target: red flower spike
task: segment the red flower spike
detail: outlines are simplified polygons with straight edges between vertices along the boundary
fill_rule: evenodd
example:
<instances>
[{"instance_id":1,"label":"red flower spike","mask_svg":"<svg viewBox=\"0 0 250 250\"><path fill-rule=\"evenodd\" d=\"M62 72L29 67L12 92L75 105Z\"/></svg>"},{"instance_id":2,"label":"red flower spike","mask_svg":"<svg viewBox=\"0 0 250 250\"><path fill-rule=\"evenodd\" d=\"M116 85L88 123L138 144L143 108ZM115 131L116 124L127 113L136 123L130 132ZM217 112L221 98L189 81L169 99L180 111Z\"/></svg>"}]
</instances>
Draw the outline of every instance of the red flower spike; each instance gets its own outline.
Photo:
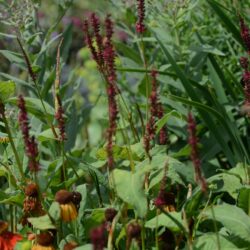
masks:
<instances>
[{"instance_id":1,"label":"red flower spike","mask_svg":"<svg viewBox=\"0 0 250 250\"><path fill-rule=\"evenodd\" d=\"M90 236L91 242L93 245L93 250L103 250L105 247L107 243L107 234L105 224L103 224L97 227L92 229L90 233Z\"/></svg>"},{"instance_id":2,"label":"red flower spike","mask_svg":"<svg viewBox=\"0 0 250 250\"><path fill-rule=\"evenodd\" d=\"M105 40L103 38L100 34L100 23L98 17L93 13L90 18L90 23L92 27L94 33L94 37L98 48L98 53L93 45L93 38L90 34L89 22L87 21L84 22L84 29L86 37L86 42L91 52L92 56L97 63L99 71L103 76L107 83L106 88L108 99L109 126L107 130L107 146L106 146L108 162L108 168L112 169L114 165L113 152L113 137L115 136L117 125L118 111L118 107L116 99L116 95L119 93L118 88L116 84L117 79L116 72L115 63L115 59L116 55L112 40L113 32L113 24L109 15L108 14L105 20L105 29L106 33Z\"/></svg>"},{"instance_id":3,"label":"red flower spike","mask_svg":"<svg viewBox=\"0 0 250 250\"><path fill-rule=\"evenodd\" d=\"M66 140L65 123L64 112L61 101L60 97L57 95L58 106L57 110L55 114L55 119L56 119L58 123L58 127L60 132L60 139L61 141L65 141Z\"/></svg>"},{"instance_id":4,"label":"red flower spike","mask_svg":"<svg viewBox=\"0 0 250 250\"><path fill-rule=\"evenodd\" d=\"M25 146L26 154L29 159L29 161L28 165L31 172L38 172L40 168L38 160L37 161L38 155L38 149L37 144L35 140L34 136L30 137L29 132L30 129L29 124L27 112L24 99L22 95L20 95L19 97L18 104L19 110L19 115L18 119L19 123L23 136Z\"/></svg>"},{"instance_id":5,"label":"red flower spike","mask_svg":"<svg viewBox=\"0 0 250 250\"><path fill-rule=\"evenodd\" d=\"M196 184L200 184L202 191L205 192L207 191L207 185L206 180L203 176L201 172L201 162L199 157L198 148L198 139L196 135L196 123L190 111L188 114L188 124L189 140L189 144L191 147L191 159L193 163L195 172L195 181L198 183Z\"/></svg>"},{"instance_id":6,"label":"red flower spike","mask_svg":"<svg viewBox=\"0 0 250 250\"><path fill-rule=\"evenodd\" d=\"M89 48L93 58L95 60L99 67L101 66L100 61L99 63L99 58L95 48L93 45L93 41L91 35L90 36L89 26L89 22L86 20L85 19L83 26L83 30L85 34L85 41L88 47Z\"/></svg>"},{"instance_id":7,"label":"red flower spike","mask_svg":"<svg viewBox=\"0 0 250 250\"><path fill-rule=\"evenodd\" d=\"M249 29L246 25L244 20L241 16L240 18L240 31L242 39L245 45L248 52L249 54L250 52L250 34Z\"/></svg>"},{"instance_id":8,"label":"red flower spike","mask_svg":"<svg viewBox=\"0 0 250 250\"><path fill-rule=\"evenodd\" d=\"M96 13L92 13L90 18L91 24L93 28L94 33L96 42L98 49L97 58L98 56L98 61L100 65L103 65L103 38L100 34L100 23L99 18L94 14Z\"/></svg>"},{"instance_id":9,"label":"red flower spike","mask_svg":"<svg viewBox=\"0 0 250 250\"><path fill-rule=\"evenodd\" d=\"M149 97L150 105L150 117L146 125L146 132L144 136L144 147L147 154L150 158L149 150L151 149L151 141L155 139L156 128L155 124L157 120L162 118L164 114L163 107L160 101L159 100L159 96L157 90L158 86L157 85L157 71L152 69L151 74L152 83L151 93ZM168 142L167 129L165 125L160 131L159 142L162 145L164 145Z\"/></svg>"},{"instance_id":10,"label":"red flower spike","mask_svg":"<svg viewBox=\"0 0 250 250\"><path fill-rule=\"evenodd\" d=\"M145 23L144 25L145 13L145 1L143 0L137 0L137 5L138 19L136 25L136 31L139 33L144 33L146 30Z\"/></svg>"},{"instance_id":11,"label":"red flower spike","mask_svg":"<svg viewBox=\"0 0 250 250\"><path fill-rule=\"evenodd\" d=\"M241 67L245 70L247 70L249 65L249 61L247 57L241 57L240 59L240 63Z\"/></svg>"}]
</instances>

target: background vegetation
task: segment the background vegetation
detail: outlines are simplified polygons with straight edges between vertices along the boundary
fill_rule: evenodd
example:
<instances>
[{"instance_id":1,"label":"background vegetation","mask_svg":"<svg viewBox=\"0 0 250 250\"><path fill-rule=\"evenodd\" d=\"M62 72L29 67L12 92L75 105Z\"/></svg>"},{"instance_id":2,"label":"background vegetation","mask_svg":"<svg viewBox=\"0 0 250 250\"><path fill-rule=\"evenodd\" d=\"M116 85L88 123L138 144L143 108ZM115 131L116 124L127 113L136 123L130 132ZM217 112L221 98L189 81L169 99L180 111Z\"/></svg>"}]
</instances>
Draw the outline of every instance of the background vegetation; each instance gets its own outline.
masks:
<instances>
[{"instance_id":1,"label":"background vegetation","mask_svg":"<svg viewBox=\"0 0 250 250\"><path fill-rule=\"evenodd\" d=\"M138 17L138 1L106 0L79 1L75 0L42 1L36 0L0 1L0 104L0 153L0 220L8 222L9 228L4 222L0 222L0 246L4 249L38 249L46 245L52 249L129 249L250 249L250 207L249 104L247 100L248 83L246 79L248 69L241 69L240 58L249 56L240 27L240 16L245 19L245 24L250 26L249 12L250 5L249 1L225 0L221 1L209 0L155 0L145 1L145 20L146 31L140 34L135 29ZM109 83L99 72L100 68L93 59L86 40L86 32L83 27L83 21L90 18L92 11L100 18L103 47L107 38L105 31L105 17L110 14L114 24L113 44L116 52L115 66L119 91L114 95L119 113L116 122L116 134L112 136L113 168L108 167L107 132L110 125L110 105L106 90ZM151 70L157 71L157 102L162 104L164 112L162 116L155 119L153 125L155 130L151 138L149 151L145 146L145 136L152 112L152 81ZM20 93L24 98L29 120L29 135L34 137L38 147L38 153L34 159L27 154L27 145L24 141L23 118L20 118ZM80 193L81 199L76 202L61 201L56 194L62 190L70 192L70 197ZM159 146L160 131L167 128L168 143ZM13 248L7 248L4 235L8 231L14 238ZM31 159L39 163L39 171L32 171L29 167ZM60 102L64 112L63 119L59 120L56 116ZM61 133L65 126L66 141L54 136ZM30 195L30 184L35 184L37 193ZM31 204L35 200L34 211L26 208ZM202 174L197 180L197 164ZM59 75L60 87L55 87ZM70 203L74 208L62 207ZM191 112L195 121L189 120ZM202 185L203 175L207 185ZM66 210L73 216L65 215ZM93 45L98 48L98 41Z\"/></svg>"}]
</instances>

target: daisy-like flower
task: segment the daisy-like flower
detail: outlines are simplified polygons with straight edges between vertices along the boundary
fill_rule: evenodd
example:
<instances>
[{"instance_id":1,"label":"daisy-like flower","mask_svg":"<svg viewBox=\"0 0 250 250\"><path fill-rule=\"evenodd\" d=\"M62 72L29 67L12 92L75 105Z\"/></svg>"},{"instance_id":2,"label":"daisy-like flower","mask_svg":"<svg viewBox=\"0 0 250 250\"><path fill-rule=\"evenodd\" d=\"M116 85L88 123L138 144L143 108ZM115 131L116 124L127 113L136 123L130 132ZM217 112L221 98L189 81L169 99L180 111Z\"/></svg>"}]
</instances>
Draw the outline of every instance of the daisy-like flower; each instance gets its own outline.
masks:
<instances>
[{"instance_id":1,"label":"daisy-like flower","mask_svg":"<svg viewBox=\"0 0 250 250\"><path fill-rule=\"evenodd\" d=\"M39 193L37 184L33 183L29 183L25 189L25 197L23 205L23 216L21 220L22 225L29 225L29 223L27 219L29 217L33 217L40 216L45 214L45 212L43 209L41 202L39 198Z\"/></svg>"},{"instance_id":2,"label":"daisy-like flower","mask_svg":"<svg viewBox=\"0 0 250 250\"><path fill-rule=\"evenodd\" d=\"M47 232L43 232L36 236L36 243L32 248L31 250L56 250L53 245L54 238L52 234L53 233Z\"/></svg>"},{"instance_id":3,"label":"daisy-like flower","mask_svg":"<svg viewBox=\"0 0 250 250\"><path fill-rule=\"evenodd\" d=\"M77 208L81 200L81 195L79 198L79 194L81 193L75 192L70 192L66 190L61 190L56 193L55 200L60 204L61 214L61 218L64 222L68 222L72 221L76 219L78 215Z\"/></svg>"},{"instance_id":4,"label":"daisy-like flower","mask_svg":"<svg viewBox=\"0 0 250 250\"><path fill-rule=\"evenodd\" d=\"M18 234L14 234L14 233L8 231L8 223L3 221L0 221L0 249L3 250L13 250L15 247L18 241L22 240L22 236Z\"/></svg>"},{"instance_id":5,"label":"daisy-like flower","mask_svg":"<svg viewBox=\"0 0 250 250\"><path fill-rule=\"evenodd\" d=\"M126 249L130 249L131 244L134 239L136 241L138 245L140 245L141 231L141 226L136 222L131 222L131 223L127 225L126 230L127 239L126 244Z\"/></svg>"},{"instance_id":6,"label":"daisy-like flower","mask_svg":"<svg viewBox=\"0 0 250 250\"><path fill-rule=\"evenodd\" d=\"M63 250L72 250L76 248L77 246L78 248L78 244L76 242L72 241L67 243L64 245L64 246Z\"/></svg>"}]
</instances>

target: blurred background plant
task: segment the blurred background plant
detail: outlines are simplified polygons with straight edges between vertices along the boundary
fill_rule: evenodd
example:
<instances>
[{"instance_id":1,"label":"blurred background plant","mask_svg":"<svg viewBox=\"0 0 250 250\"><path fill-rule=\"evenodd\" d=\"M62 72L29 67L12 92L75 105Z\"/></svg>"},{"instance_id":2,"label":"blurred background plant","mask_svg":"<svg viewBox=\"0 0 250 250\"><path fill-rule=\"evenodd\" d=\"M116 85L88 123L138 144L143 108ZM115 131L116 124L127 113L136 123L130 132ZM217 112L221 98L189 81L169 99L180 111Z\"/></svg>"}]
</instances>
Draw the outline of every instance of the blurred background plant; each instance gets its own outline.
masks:
<instances>
[{"instance_id":1,"label":"blurred background plant","mask_svg":"<svg viewBox=\"0 0 250 250\"><path fill-rule=\"evenodd\" d=\"M96 249L138 249L249 249L250 222L249 153L249 117L241 111L244 101L244 89L239 59L246 54L240 33L239 14L243 16L245 23L250 25L249 13L250 5L249 1L225 0L221 1L209 0L150 0L146 1L100 0L85 1L71 0L40 1L36 0L0 0L0 112L1 116L0 127L0 186L0 219L9 222L9 227L4 223L0 232L0 246L6 244L2 239L1 235L12 230L13 241L23 238L14 249L31 249L31 245L55 247L62 249L92 249L91 242ZM103 27L105 16L110 13L114 24L114 44L117 54L116 61L119 115L113 149L115 168L110 174L107 170L106 134L109 124L108 103L105 83L84 40L83 20L89 19L93 11L99 15L104 46L106 39ZM29 119L30 135L34 137L38 145L40 170L35 174L29 171L22 135L18 122L17 98L21 93L24 97ZM164 114L154 120L154 132L150 144L150 156L144 149L143 139L148 122L154 93L158 94L157 101L161 103ZM55 101L57 94L61 99L67 140L58 140L60 126L55 116L59 103ZM197 185L190 155L195 151L196 158L207 183L206 189ZM137 3L145 3L145 32L136 33L137 13ZM197 123L190 143L187 130L195 126L187 122L187 116L191 109ZM158 145L159 132L167 126L169 141L167 145ZM150 72L153 68L157 73L157 90L151 91L151 81Z\"/></svg>"}]
</instances>

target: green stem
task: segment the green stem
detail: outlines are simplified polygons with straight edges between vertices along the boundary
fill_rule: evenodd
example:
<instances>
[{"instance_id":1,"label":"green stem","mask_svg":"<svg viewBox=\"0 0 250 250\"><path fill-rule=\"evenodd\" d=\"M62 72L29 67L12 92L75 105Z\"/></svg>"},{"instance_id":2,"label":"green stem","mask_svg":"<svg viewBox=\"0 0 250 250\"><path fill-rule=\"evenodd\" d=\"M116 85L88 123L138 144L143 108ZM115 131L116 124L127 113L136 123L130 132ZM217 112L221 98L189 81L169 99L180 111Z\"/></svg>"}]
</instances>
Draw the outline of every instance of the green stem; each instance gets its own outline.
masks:
<instances>
[{"instance_id":1,"label":"green stem","mask_svg":"<svg viewBox=\"0 0 250 250\"><path fill-rule=\"evenodd\" d=\"M211 209L213 221L215 231L217 244L218 248L218 250L221 250L221 246L219 237L218 228L216 222L215 214L214 212L213 205L212 203Z\"/></svg>"},{"instance_id":2,"label":"green stem","mask_svg":"<svg viewBox=\"0 0 250 250\"><path fill-rule=\"evenodd\" d=\"M142 227L141 236L142 246L142 250L145 250L146 249L145 244L145 230L144 223L143 221Z\"/></svg>"},{"instance_id":3,"label":"green stem","mask_svg":"<svg viewBox=\"0 0 250 250\"><path fill-rule=\"evenodd\" d=\"M20 174L23 181L24 183L25 181L25 176L23 171L21 162L16 148L14 143L11 131L7 120L4 111L2 114L2 118L5 125L6 132L7 132L12 149L15 157L18 169Z\"/></svg>"},{"instance_id":4,"label":"green stem","mask_svg":"<svg viewBox=\"0 0 250 250\"><path fill-rule=\"evenodd\" d=\"M124 129L126 131L124 134L124 132L122 128L121 127L121 131L125 144L127 145L126 147L128 155L130 161L130 165L132 173L134 173L135 169L135 165L133 160L131 146L130 147L129 136L127 131L128 130ZM122 118L122 122L124 127L125 127L125 124L123 116Z\"/></svg>"},{"instance_id":5,"label":"green stem","mask_svg":"<svg viewBox=\"0 0 250 250\"><path fill-rule=\"evenodd\" d=\"M149 117L149 86L148 67L146 58L144 45L143 38L144 37L140 36L140 51L142 60L144 65L146 78L146 100L147 98L146 105L146 121L148 121Z\"/></svg>"}]
</instances>

